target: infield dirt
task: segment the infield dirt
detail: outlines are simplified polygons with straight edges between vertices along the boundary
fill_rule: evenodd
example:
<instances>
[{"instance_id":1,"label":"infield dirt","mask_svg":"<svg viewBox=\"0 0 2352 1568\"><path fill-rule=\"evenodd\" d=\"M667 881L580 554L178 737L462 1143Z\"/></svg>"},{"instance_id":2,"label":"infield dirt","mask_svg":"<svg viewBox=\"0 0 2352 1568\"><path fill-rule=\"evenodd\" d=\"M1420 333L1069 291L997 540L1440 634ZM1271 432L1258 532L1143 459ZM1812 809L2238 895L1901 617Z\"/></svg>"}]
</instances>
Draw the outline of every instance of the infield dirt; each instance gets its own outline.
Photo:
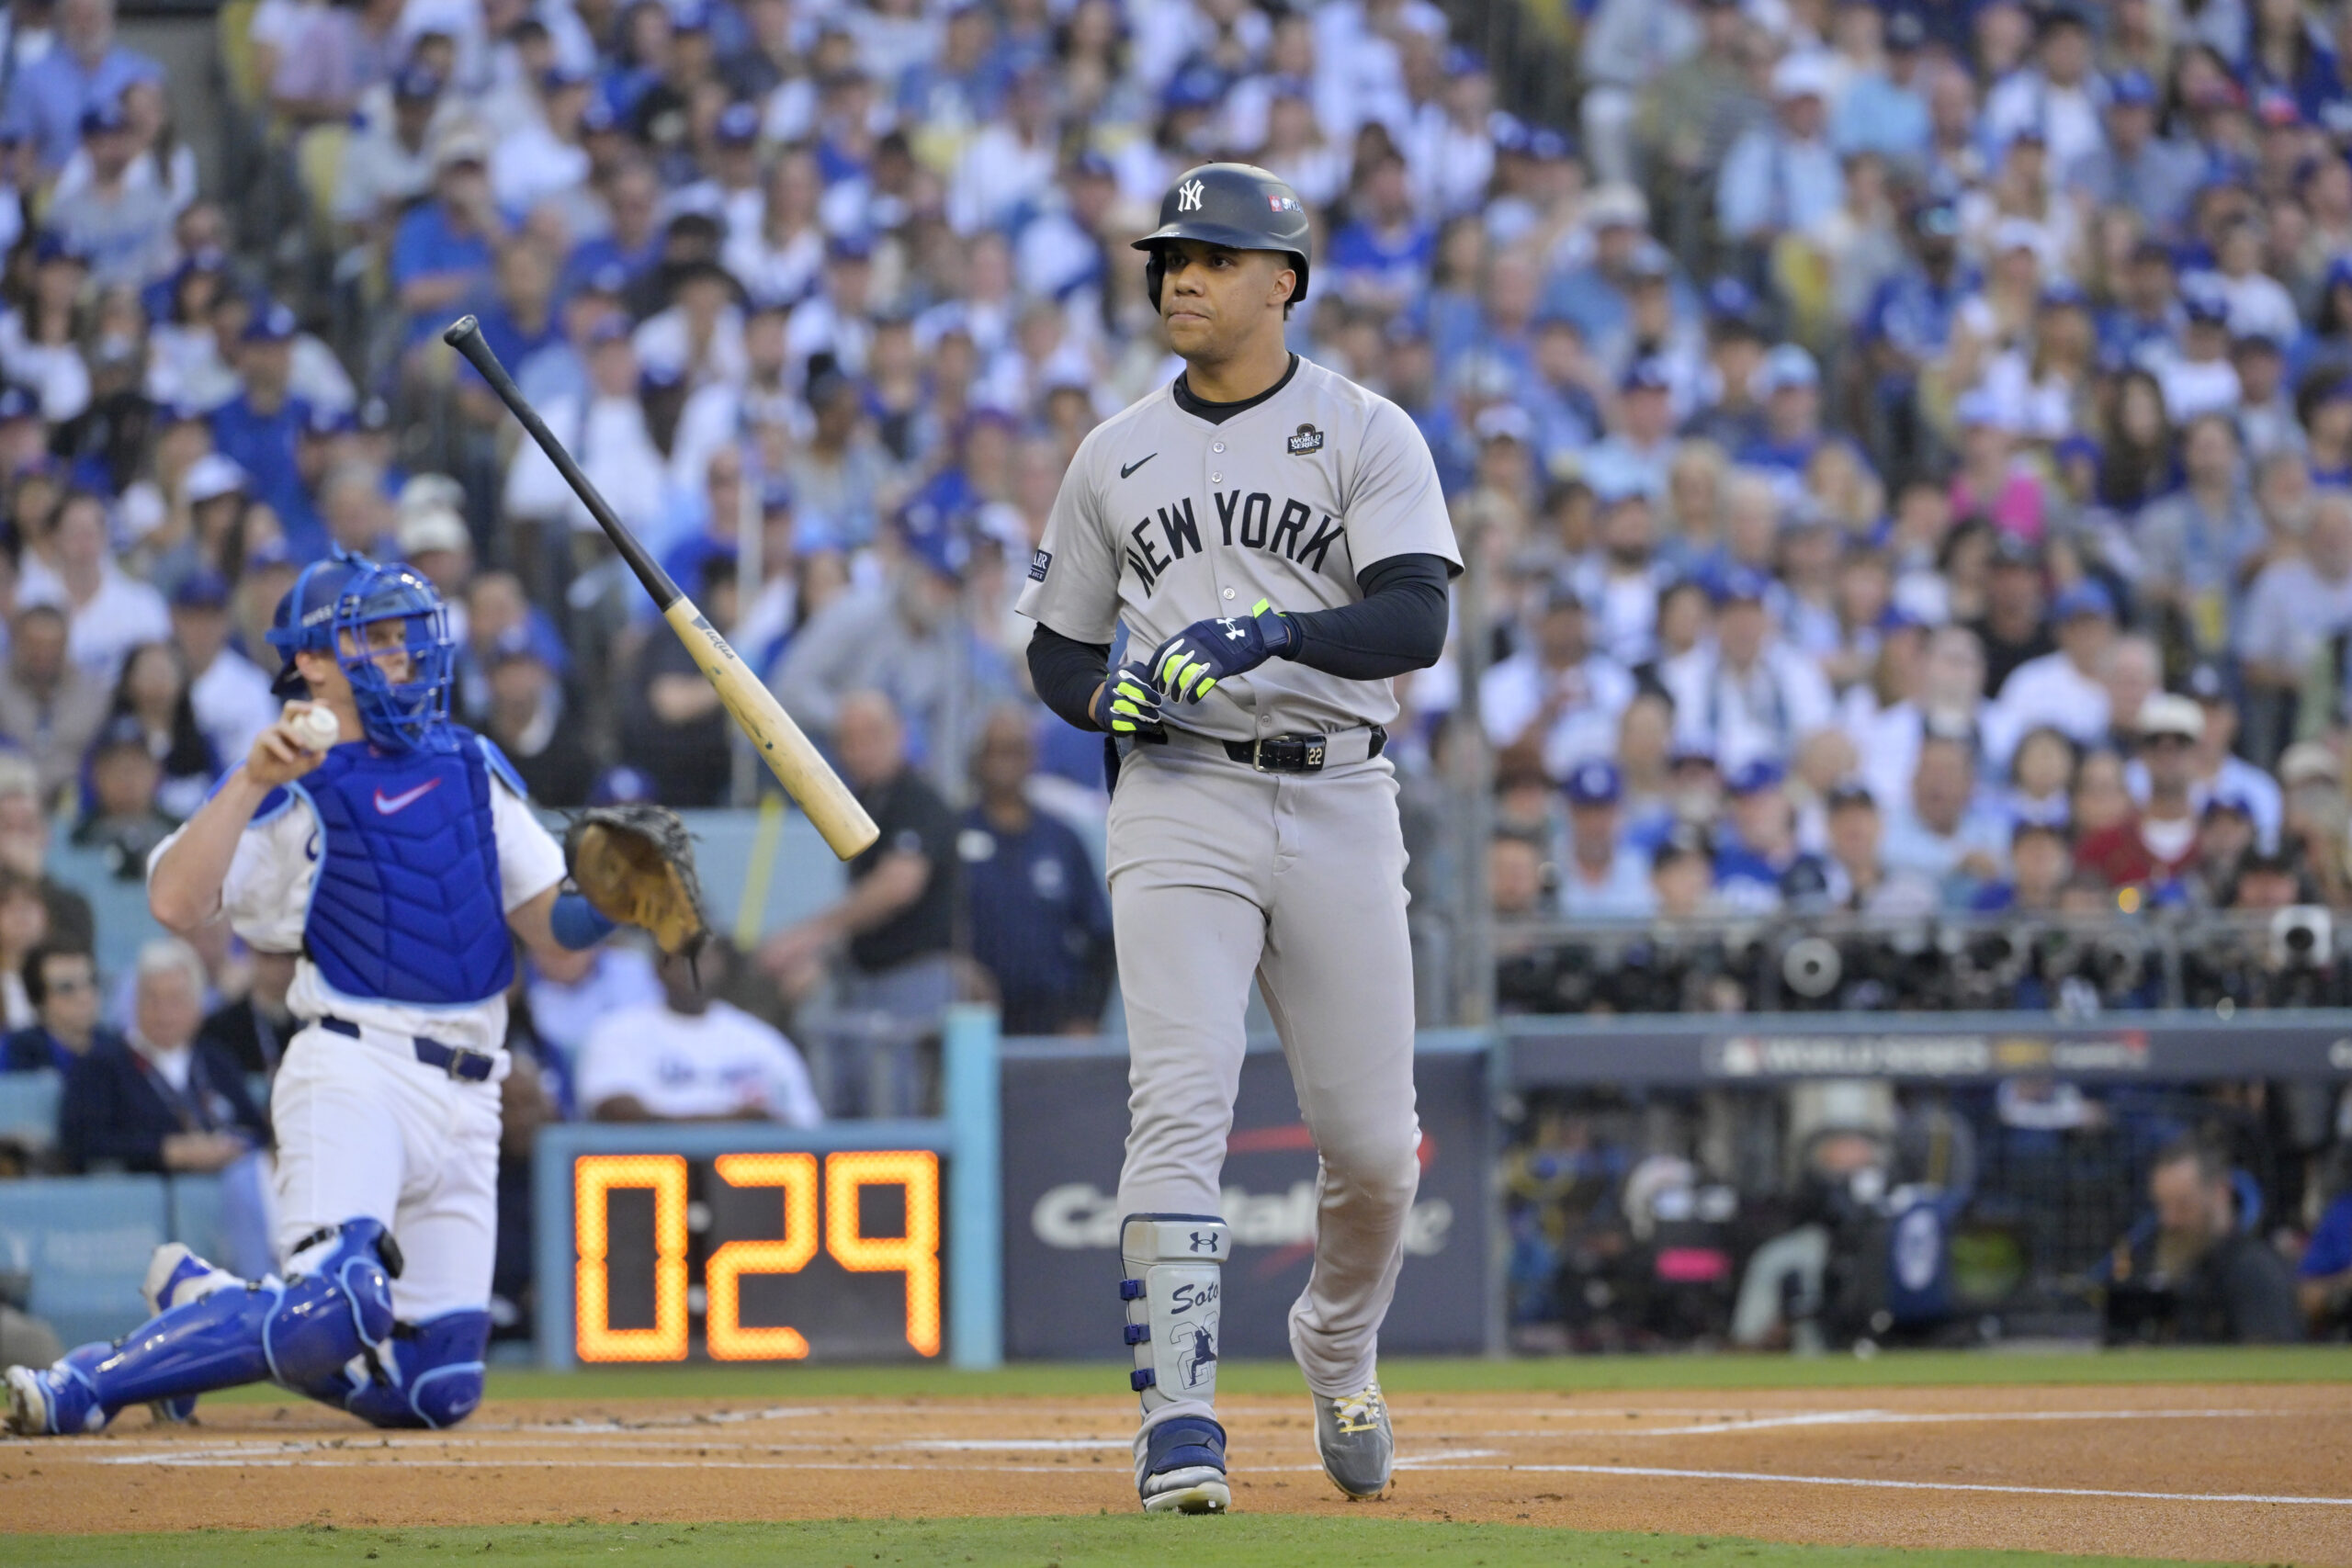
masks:
<instances>
[{"instance_id":1,"label":"infield dirt","mask_svg":"<svg viewBox=\"0 0 2352 1568\"><path fill-rule=\"evenodd\" d=\"M1820 1544L1966 1547L2352 1565L2352 1385L2267 1383L1657 1393L1427 1393L1393 1397L1401 1464L1388 1499L1349 1505L1319 1475L1304 1398L1226 1398L1238 1509L1738 1536ZM159 1427L134 1412L100 1438L0 1442L0 1530L57 1533L334 1524L345 1527L1082 1514L1132 1511L1127 1406L1111 1397L815 1398L804 1401L497 1400L451 1433L380 1433L305 1403L216 1404L191 1428Z\"/></svg>"}]
</instances>

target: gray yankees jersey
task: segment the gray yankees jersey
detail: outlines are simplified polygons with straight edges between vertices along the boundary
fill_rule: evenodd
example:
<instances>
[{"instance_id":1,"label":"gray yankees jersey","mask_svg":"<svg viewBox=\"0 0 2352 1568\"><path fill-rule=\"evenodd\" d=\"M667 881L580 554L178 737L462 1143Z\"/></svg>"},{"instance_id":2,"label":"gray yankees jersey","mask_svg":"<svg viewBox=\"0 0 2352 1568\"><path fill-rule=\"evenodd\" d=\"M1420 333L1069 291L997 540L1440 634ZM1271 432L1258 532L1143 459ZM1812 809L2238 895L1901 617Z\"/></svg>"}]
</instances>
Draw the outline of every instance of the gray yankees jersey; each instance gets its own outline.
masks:
<instances>
[{"instance_id":1,"label":"gray yankees jersey","mask_svg":"<svg viewBox=\"0 0 2352 1568\"><path fill-rule=\"evenodd\" d=\"M1080 643L1127 643L1125 657L1141 657L1193 622L1248 613L1261 597L1278 610L1306 613L1359 601L1358 573L1397 555L1427 554L1461 563L1433 460L1419 430L1398 406L1304 358L1285 384L1264 401L1216 423L1184 410L1166 386L1099 425L1081 444L1063 481L1018 604L1019 612ZM1388 682L1349 681L1278 659L1246 675L1221 682L1201 704L1170 706L1170 724L1220 739L1338 730L1392 720L1398 710Z\"/></svg>"}]
</instances>

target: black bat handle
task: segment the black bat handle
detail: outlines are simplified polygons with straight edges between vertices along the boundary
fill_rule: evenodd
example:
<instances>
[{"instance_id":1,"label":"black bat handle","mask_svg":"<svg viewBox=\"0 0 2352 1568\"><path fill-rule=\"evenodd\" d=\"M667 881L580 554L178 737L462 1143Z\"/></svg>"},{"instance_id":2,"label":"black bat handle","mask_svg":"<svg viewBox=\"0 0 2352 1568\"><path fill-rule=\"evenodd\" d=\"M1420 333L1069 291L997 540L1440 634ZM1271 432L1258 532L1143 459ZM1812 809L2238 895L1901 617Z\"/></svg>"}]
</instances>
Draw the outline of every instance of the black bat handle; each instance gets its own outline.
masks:
<instances>
[{"instance_id":1,"label":"black bat handle","mask_svg":"<svg viewBox=\"0 0 2352 1568\"><path fill-rule=\"evenodd\" d=\"M444 341L472 365L555 466L560 475L594 517L660 609L664 612L684 595L678 586L648 553L523 395L482 336L477 318L469 313L452 323L442 334Z\"/></svg>"}]
</instances>

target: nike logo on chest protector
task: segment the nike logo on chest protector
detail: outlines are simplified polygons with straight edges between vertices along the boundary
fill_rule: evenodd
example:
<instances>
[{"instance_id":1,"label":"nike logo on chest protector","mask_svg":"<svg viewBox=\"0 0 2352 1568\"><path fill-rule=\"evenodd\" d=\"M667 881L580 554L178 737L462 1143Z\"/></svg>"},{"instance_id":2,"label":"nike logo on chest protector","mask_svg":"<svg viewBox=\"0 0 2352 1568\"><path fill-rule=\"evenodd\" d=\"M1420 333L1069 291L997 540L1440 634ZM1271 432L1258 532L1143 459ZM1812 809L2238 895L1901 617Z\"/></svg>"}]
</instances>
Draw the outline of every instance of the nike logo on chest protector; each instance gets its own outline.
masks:
<instances>
[{"instance_id":1,"label":"nike logo on chest protector","mask_svg":"<svg viewBox=\"0 0 2352 1568\"><path fill-rule=\"evenodd\" d=\"M435 777L419 785L388 797L380 788L376 789L373 795L373 805L379 814L388 816L401 812L439 785L442 778Z\"/></svg>"}]
</instances>

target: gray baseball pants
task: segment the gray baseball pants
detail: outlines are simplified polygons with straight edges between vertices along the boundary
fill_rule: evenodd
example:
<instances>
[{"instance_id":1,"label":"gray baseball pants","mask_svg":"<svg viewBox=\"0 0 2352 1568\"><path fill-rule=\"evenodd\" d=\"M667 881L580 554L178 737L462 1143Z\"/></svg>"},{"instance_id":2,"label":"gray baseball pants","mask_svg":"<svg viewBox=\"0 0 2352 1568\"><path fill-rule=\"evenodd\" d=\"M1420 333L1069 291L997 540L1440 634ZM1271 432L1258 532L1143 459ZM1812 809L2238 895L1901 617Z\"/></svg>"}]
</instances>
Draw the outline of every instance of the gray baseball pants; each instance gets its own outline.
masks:
<instances>
[{"instance_id":1,"label":"gray baseball pants","mask_svg":"<svg viewBox=\"0 0 2352 1568\"><path fill-rule=\"evenodd\" d=\"M1317 1236L1311 1274L1289 1317L1291 1346L1313 1392L1332 1398L1359 1393L1374 1376L1377 1333L1396 1286L1405 1223L1418 1186L1418 1131L1413 1078L1414 1013L1403 847L1392 765L1377 758L1307 774L1269 774L1223 757L1172 746L1136 747L1121 771L1108 821L1108 874L1120 976L1129 1030L1131 1125L1118 1194L1121 1213L1221 1213L1220 1182L1245 1048L1245 1014L1253 974L1278 1030L1306 1124L1320 1155ZM1153 1412L1153 1422L1208 1412L1205 1404L1181 1401Z\"/></svg>"}]
</instances>

